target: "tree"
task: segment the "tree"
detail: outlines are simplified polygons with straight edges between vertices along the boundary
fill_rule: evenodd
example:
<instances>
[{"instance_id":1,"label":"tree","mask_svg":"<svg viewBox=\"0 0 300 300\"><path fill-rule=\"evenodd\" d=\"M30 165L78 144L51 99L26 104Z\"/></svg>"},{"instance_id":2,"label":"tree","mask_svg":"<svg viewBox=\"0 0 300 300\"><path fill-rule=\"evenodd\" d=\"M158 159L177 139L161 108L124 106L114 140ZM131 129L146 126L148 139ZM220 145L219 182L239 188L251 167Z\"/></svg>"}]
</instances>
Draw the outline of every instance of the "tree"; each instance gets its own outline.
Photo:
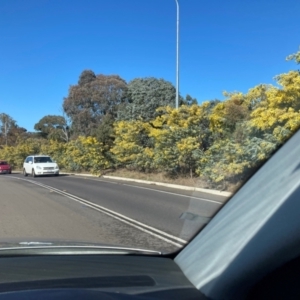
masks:
<instances>
[{"instance_id":1,"label":"tree","mask_svg":"<svg viewBox=\"0 0 300 300\"><path fill-rule=\"evenodd\" d=\"M209 128L209 117L212 109L217 105L218 101L211 101L198 105L186 106L184 105L177 109L169 107L159 109L160 115L150 123L152 125L150 130L149 137L154 139L153 160L156 167L161 170L167 171L170 175L177 176L179 173L184 174L189 173L192 178L197 166L198 162L209 146L213 143L212 133Z\"/></svg>"},{"instance_id":2,"label":"tree","mask_svg":"<svg viewBox=\"0 0 300 300\"><path fill-rule=\"evenodd\" d=\"M214 107L210 116L210 126L211 130L220 134L220 138L228 135L232 135L232 134L238 126L241 123L249 118L250 111L248 103L245 100L245 96L241 93L237 92L235 93L224 93L228 98L225 102L220 102Z\"/></svg>"},{"instance_id":3,"label":"tree","mask_svg":"<svg viewBox=\"0 0 300 300\"><path fill-rule=\"evenodd\" d=\"M67 142L68 142L69 138L69 127L67 124L66 120L63 116L53 115L48 115L39 120L39 122L34 125L34 130L39 131L42 137L57 140L63 140Z\"/></svg>"},{"instance_id":4,"label":"tree","mask_svg":"<svg viewBox=\"0 0 300 300\"><path fill-rule=\"evenodd\" d=\"M16 122L15 120L14 120L8 115L4 113L0 113L0 134L6 146L8 143L8 137L11 130L17 127Z\"/></svg>"},{"instance_id":5,"label":"tree","mask_svg":"<svg viewBox=\"0 0 300 300\"><path fill-rule=\"evenodd\" d=\"M183 102L184 105L190 106L198 103L196 98L192 98L189 94L187 94L185 100Z\"/></svg>"},{"instance_id":6,"label":"tree","mask_svg":"<svg viewBox=\"0 0 300 300\"><path fill-rule=\"evenodd\" d=\"M69 170L74 171L89 171L95 174L100 174L102 170L109 168L111 165L104 154L105 151L101 142L97 141L96 137L84 137L80 136L75 140L73 140L66 144L66 146L64 150L64 154L59 162Z\"/></svg>"},{"instance_id":7,"label":"tree","mask_svg":"<svg viewBox=\"0 0 300 300\"><path fill-rule=\"evenodd\" d=\"M261 102L251 114L251 124L255 129L275 136L278 142L282 143L294 133L300 126L300 75L298 71L291 71L276 77L277 83L282 86L279 88L274 86L269 88L267 92L266 91L267 96L265 101Z\"/></svg>"},{"instance_id":8,"label":"tree","mask_svg":"<svg viewBox=\"0 0 300 300\"><path fill-rule=\"evenodd\" d=\"M123 110L120 110L118 116L118 120L139 120L148 121L155 118L158 114L157 115L156 109L163 106L167 106L174 107L175 103L176 91L174 86L169 82L162 79L158 79L151 77L146 78L137 78L129 82L128 87L128 97L129 103L125 106ZM181 103L184 101L180 98Z\"/></svg>"},{"instance_id":9,"label":"tree","mask_svg":"<svg viewBox=\"0 0 300 300\"><path fill-rule=\"evenodd\" d=\"M96 78L96 77L95 73L91 70L84 70L81 74L79 78L78 85L80 86L84 86L84 85L89 83L95 80Z\"/></svg>"},{"instance_id":10,"label":"tree","mask_svg":"<svg viewBox=\"0 0 300 300\"><path fill-rule=\"evenodd\" d=\"M8 133L7 142L8 145L12 145L12 146L17 144L20 139L22 139L26 138L27 134L27 130L25 128L21 127L16 124L13 124L10 129Z\"/></svg>"},{"instance_id":11,"label":"tree","mask_svg":"<svg viewBox=\"0 0 300 300\"><path fill-rule=\"evenodd\" d=\"M112 116L110 115L105 115L101 120L101 122L98 127L94 130L92 132L92 136L95 136L99 142L103 143L104 146L108 146L108 149L111 145L112 146L114 139L114 132L113 128L114 120Z\"/></svg>"},{"instance_id":12,"label":"tree","mask_svg":"<svg viewBox=\"0 0 300 300\"><path fill-rule=\"evenodd\" d=\"M29 138L25 139L19 139L17 144L13 146L8 145L3 147L0 151L0 157L3 159L8 160L13 167L13 168L17 168L21 169L23 165L24 159L29 155L35 153L40 153L41 145L46 142L45 140L41 139L32 138Z\"/></svg>"},{"instance_id":13,"label":"tree","mask_svg":"<svg viewBox=\"0 0 300 300\"><path fill-rule=\"evenodd\" d=\"M289 55L286 59L287 60L293 60L298 64L300 64L300 49L299 51L293 54Z\"/></svg>"},{"instance_id":14,"label":"tree","mask_svg":"<svg viewBox=\"0 0 300 300\"><path fill-rule=\"evenodd\" d=\"M111 151L118 165L124 166L142 171L150 170L152 167L153 157L153 153L151 149L151 145L146 142L149 133L150 125L144 122L138 120L136 121L123 121L115 122L114 126L115 136L114 146L112 147Z\"/></svg>"},{"instance_id":15,"label":"tree","mask_svg":"<svg viewBox=\"0 0 300 300\"><path fill-rule=\"evenodd\" d=\"M68 97L64 98L63 107L65 113L72 120L72 129L75 135L79 136L80 135L86 136L90 135L101 126L102 120L104 116L109 115L114 119L117 115L117 112L120 106L126 102L127 83L118 75L101 75L94 76L92 71L85 70L81 74L77 85L70 86Z\"/></svg>"}]
</instances>

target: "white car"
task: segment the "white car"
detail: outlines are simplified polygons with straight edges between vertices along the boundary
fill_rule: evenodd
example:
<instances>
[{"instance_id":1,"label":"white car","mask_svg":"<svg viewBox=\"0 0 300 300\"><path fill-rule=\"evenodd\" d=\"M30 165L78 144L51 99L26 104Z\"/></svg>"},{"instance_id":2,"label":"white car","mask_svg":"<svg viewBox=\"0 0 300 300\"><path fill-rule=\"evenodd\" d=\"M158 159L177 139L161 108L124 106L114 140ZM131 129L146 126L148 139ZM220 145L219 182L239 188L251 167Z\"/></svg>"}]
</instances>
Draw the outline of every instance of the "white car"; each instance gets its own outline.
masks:
<instances>
[{"instance_id":1,"label":"white car","mask_svg":"<svg viewBox=\"0 0 300 300\"><path fill-rule=\"evenodd\" d=\"M59 168L56 162L52 160L50 156L44 155L31 155L26 158L23 164L23 175L26 176L30 174L34 177L42 175L53 175L58 176L59 174Z\"/></svg>"}]
</instances>

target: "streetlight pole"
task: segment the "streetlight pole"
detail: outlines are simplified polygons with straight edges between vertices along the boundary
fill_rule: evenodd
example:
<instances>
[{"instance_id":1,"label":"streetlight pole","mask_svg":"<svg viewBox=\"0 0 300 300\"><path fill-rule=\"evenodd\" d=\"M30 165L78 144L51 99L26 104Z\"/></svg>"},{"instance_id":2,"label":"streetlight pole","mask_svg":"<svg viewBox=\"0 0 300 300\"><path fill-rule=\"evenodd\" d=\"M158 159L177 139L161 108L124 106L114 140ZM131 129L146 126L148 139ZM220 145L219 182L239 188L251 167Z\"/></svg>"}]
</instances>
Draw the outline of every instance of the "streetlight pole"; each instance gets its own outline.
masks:
<instances>
[{"instance_id":1,"label":"streetlight pole","mask_svg":"<svg viewBox=\"0 0 300 300\"><path fill-rule=\"evenodd\" d=\"M176 109L178 109L179 103L179 5L178 0L174 0L176 1L177 11L177 33L176 50Z\"/></svg>"}]
</instances>

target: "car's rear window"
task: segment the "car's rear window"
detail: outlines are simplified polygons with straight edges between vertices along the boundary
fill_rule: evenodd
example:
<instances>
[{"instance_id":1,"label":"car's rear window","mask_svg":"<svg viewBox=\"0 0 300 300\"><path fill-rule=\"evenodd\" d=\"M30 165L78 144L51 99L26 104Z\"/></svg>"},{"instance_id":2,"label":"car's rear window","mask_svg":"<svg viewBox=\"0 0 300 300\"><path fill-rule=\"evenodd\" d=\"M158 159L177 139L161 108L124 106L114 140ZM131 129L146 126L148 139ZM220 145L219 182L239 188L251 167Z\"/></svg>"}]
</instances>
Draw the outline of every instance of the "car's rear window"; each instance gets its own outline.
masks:
<instances>
[{"instance_id":1,"label":"car's rear window","mask_svg":"<svg viewBox=\"0 0 300 300\"><path fill-rule=\"evenodd\" d=\"M8 163L4 161L0 161L0 165L8 165Z\"/></svg>"}]
</instances>

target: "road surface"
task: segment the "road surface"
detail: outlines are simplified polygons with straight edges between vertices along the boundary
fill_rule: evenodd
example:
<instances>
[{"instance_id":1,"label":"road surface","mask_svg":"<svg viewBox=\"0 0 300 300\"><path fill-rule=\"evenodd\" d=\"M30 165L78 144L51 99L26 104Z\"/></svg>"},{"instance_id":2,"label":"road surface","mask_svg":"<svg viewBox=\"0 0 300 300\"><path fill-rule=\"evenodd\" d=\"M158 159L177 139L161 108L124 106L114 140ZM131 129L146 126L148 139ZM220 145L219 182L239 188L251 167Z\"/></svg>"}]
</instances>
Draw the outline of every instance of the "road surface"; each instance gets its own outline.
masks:
<instances>
[{"instance_id":1,"label":"road surface","mask_svg":"<svg viewBox=\"0 0 300 300\"><path fill-rule=\"evenodd\" d=\"M146 185L128 182L90 177L73 176L45 177L25 177L20 174L0 175L0 241L63 241L93 243L127 246L168 252L173 251L185 245L193 236L218 210L227 199L222 196L198 192L186 191L151 185Z\"/></svg>"}]
</instances>

